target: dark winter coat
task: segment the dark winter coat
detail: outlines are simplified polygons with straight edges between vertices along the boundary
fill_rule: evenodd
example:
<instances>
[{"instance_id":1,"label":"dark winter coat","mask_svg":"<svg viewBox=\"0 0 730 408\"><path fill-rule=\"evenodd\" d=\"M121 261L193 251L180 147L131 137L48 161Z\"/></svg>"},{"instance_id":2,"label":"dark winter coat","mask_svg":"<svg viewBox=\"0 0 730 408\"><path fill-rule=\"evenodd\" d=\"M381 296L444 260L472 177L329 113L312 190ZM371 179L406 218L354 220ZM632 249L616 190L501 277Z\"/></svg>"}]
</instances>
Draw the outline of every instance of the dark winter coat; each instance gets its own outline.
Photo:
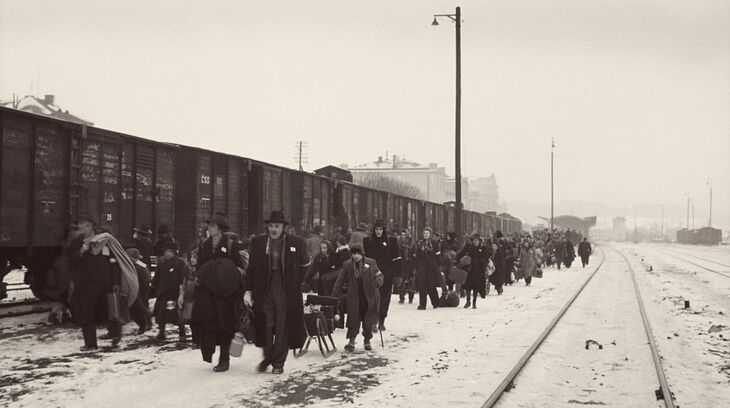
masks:
<instances>
[{"instance_id":1,"label":"dark winter coat","mask_svg":"<svg viewBox=\"0 0 730 408\"><path fill-rule=\"evenodd\" d=\"M380 238L374 234L364 238L363 245L364 255L369 258L374 259L377 263L378 267L383 274L385 279L391 281L396 276L401 276L400 266L401 258L397 241L396 239L387 235L385 230Z\"/></svg>"},{"instance_id":2,"label":"dark winter coat","mask_svg":"<svg viewBox=\"0 0 730 408\"><path fill-rule=\"evenodd\" d=\"M152 280L152 294L156 299L154 309L154 316L161 321L165 319L164 314L167 301L174 301L177 309L177 302L180 290L180 286L186 276L190 273L189 268L185 261L177 256L174 256L168 260L160 259L160 263Z\"/></svg>"},{"instance_id":3,"label":"dark winter coat","mask_svg":"<svg viewBox=\"0 0 730 408\"><path fill-rule=\"evenodd\" d=\"M105 322L107 313L106 302L106 294L112 292L113 285L121 285L121 270L119 264L110 249L105 244L99 253L95 254L87 248L83 248L76 254L71 263L71 280L73 284L70 304L74 322L81 326L93 325L97 319Z\"/></svg>"},{"instance_id":4,"label":"dark winter coat","mask_svg":"<svg viewBox=\"0 0 730 408\"><path fill-rule=\"evenodd\" d=\"M489 282L494 285L497 286L504 284L507 281L509 281L509 271L506 265L506 260L505 253L503 248L498 248L496 252L492 255L492 259L495 269L492 275L489 276Z\"/></svg>"},{"instance_id":5,"label":"dark winter coat","mask_svg":"<svg viewBox=\"0 0 730 408\"><path fill-rule=\"evenodd\" d=\"M163 235L157 239L155 247L155 254L159 257L163 257L165 248L170 244L175 248L175 254L179 255L180 253L179 243L170 235ZM160 260L157 261L160 262Z\"/></svg>"},{"instance_id":6,"label":"dark winter coat","mask_svg":"<svg viewBox=\"0 0 730 408\"><path fill-rule=\"evenodd\" d=\"M440 246L438 242L431 240L420 240L416 246L415 259L416 289L429 291L427 290L441 286L440 266L439 262L441 254Z\"/></svg>"},{"instance_id":7,"label":"dark winter coat","mask_svg":"<svg viewBox=\"0 0 730 408\"><path fill-rule=\"evenodd\" d=\"M383 285L384 277L375 260L364 256L360 263L360 271L363 287L362 289L367 301L368 308L365 315L365 327L371 327L378 324L379 320L379 313L378 309L380 302L380 293L379 288ZM346 304L348 317L347 322L348 329L359 329L360 322L359 318L360 314L360 290L359 285L360 281L355 276L355 266L353 260L348 260L343 265L343 271L337 279L335 283L333 294L336 298L342 296L342 289L344 284L348 285Z\"/></svg>"},{"instance_id":8,"label":"dark winter coat","mask_svg":"<svg viewBox=\"0 0 730 408\"><path fill-rule=\"evenodd\" d=\"M226 282L202 280L204 274L215 274L215 268L220 268L220 264L214 265L217 258L228 259L237 267L243 267L242 260L238 252L240 248L237 242L228 236L224 235L216 247L212 246L212 238L205 239L200 245L198 251L198 266L194 275L199 278L200 283L195 289L194 296L195 300L190 321L200 327L202 332L216 333L216 338L224 340L232 335L237 329L239 313L242 300L242 291L240 275L237 271L235 273L219 274ZM225 291L221 291L221 286L225 286ZM222 332L226 335L217 335Z\"/></svg>"},{"instance_id":9,"label":"dark winter coat","mask_svg":"<svg viewBox=\"0 0 730 408\"><path fill-rule=\"evenodd\" d=\"M331 254L326 255L319 253L314 259L312 266L306 274L304 280L308 285L312 286L312 280L316 278L317 291L320 296L329 296L336 279L339 274L340 270L335 267L335 256Z\"/></svg>"},{"instance_id":10,"label":"dark winter coat","mask_svg":"<svg viewBox=\"0 0 730 408\"><path fill-rule=\"evenodd\" d=\"M486 271L490 254L486 248L481 246L476 247L471 244L467 244L457 255L457 260L458 260L467 255L471 258L471 263L468 268L468 273L464 288L468 290L476 290L483 293L486 289Z\"/></svg>"},{"instance_id":11,"label":"dark winter coat","mask_svg":"<svg viewBox=\"0 0 730 408\"><path fill-rule=\"evenodd\" d=\"M589 242L587 241L583 241L579 244L578 248L578 252L579 256L586 258L590 256L592 252L592 248Z\"/></svg>"},{"instance_id":12,"label":"dark winter coat","mask_svg":"<svg viewBox=\"0 0 730 408\"><path fill-rule=\"evenodd\" d=\"M281 259L287 303L287 316L288 346L293 349L301 347L306 339L306 332L303 314L303 301L301 286L306 270L312 262L307 253L306 244L302 238L283 234L283 242ZM270 259L267 253L268 235L262 234L252 239L251 246L250 261L245 281L245 290L253 291L254 310L256 333L256 346L261 347L266 346L265 316L262 308L257 306L264 304L264 299L269 288L271 275Z\"/></svg>"},{"instance_id":13,"label":"dark winter coat","mask_svg":"<svg viewBox=\"0 0 730 408\"><path fill-rule=\"evenodd\" d=\"M142 304L146 306L148 301L149 301L150 295L151 274L148 268L144 266L138 261L133 264L137 272L139 286L138 297L141 300Z\"/></svg>"}]
</instances>

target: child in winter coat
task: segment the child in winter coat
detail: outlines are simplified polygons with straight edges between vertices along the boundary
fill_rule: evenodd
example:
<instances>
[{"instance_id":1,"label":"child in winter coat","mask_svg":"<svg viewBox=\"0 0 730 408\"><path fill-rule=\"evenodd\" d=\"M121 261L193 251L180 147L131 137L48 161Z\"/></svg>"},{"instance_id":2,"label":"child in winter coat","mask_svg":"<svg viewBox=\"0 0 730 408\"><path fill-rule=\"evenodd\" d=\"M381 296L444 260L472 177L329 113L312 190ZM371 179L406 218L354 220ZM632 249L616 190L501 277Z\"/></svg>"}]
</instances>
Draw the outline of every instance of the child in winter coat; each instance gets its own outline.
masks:
<instances>
[{"instance_id":1,"label":"child in winter coat","mask_svg":"<svg viewBox=\"0 0 730 408\"><path fill-rule=\"evenodd\" d=\"M157 340L166 340L165 327L167 323L177 324L179 331L179 341L183 343L186 339L186 334L184 325L179 322L177 305L179 296L180 287L184 278L190 274L189 268L186 262L175 254L177 249L172 243L165 247L163 257L152 280L152 296L156 298L154 309L154 315L159 328Z\"/></svg>"}]
</instances>

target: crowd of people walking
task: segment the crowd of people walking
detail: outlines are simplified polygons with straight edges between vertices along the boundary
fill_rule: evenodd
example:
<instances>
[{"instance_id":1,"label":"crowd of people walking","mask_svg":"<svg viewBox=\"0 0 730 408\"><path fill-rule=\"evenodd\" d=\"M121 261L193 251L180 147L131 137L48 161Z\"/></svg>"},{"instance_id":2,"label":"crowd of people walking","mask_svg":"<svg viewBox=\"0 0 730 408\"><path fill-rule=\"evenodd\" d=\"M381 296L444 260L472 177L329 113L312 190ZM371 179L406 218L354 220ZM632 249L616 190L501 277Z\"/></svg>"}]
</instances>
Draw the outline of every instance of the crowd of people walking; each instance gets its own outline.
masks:
<instances>
[{"instance_id":1,"label":"crowd of people walking","mask_svg":"<svg viewBox=\"0 0 730 408\"><path fill-rule=\"evenodd\" d=\"M229 370L231 356L241 352L232 345L238 331L263 350L263 358L256 369L282 374L289 350L302 347L308 335L304 321L303 293L312 292L341 300L346 317L347 351L355 350L357 334L362 333L365 350L370 350L373 334L385 330L393 296L398 296L398 304L411 304L418 293L417 310L457 306L464 297L464 308L477 309L478 298L485 299L493 287L496 297L515 284L532 285L546 267L570 268L575 257L574 242L579 241L578 251L583 267L587 266L592 249L588 240L575 231L540 230L505 235L498 231L486 236L475 233L467 234L460 240L451 233L442 234L427 227L415 238L408 230L388 231L385 221L378 219L370 226L360 222L355 231L347 232L338 229L332 237L326 237L319 227L299 237L280 211L274 211L266 221L266 233L244 239L231 232L225 215L216 213L206 221L206 232L196 246L183 253L167 226L160 226L156 243L152 242L152 231L143 225L133 229L133 245L125 251L113 236L97 229L92 217L83 213L65 251L72 272L69 299L74 320L82 329L85 350L97 349L96 323L106 322L112 347L118 347L122 334L121 325L131 319L139 326L138 334L143 334L157 324L156 340L167 341L167 324L177 328L179 342L188 341L188 326L193 346L200 349L203 361L211 363L217 347L218 361L213 371L220 372ZM152 275L149 270L154 258L157 264ZM156 300L150 311L150 297Z\"/></svg>"}]
</instances>

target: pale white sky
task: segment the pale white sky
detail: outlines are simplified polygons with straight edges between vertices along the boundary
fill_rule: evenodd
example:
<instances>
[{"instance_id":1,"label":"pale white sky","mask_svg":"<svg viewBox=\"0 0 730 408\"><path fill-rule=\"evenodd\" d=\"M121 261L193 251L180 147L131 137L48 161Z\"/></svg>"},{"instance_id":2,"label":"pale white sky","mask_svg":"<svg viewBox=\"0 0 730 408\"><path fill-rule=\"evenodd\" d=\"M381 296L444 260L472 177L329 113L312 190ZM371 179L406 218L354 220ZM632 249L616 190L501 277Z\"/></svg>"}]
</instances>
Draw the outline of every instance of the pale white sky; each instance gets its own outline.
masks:
<instances>
[{"instance_id":1,"label":"pale white sky","mask_svg":"<svg viewBox=\"0 0 730 408\"><path fill-rule=\"evenodd\" d=\"M95 122L98 126L144 137L213 149L294 167L294 143L302 138L308 142L309 170L329 164L361 164L389 151L423 163L439 162L453 175L454 83L454 28L446 19L437 28L430 25L433 13L453 13L455 5L462 6L463 122L463 173L471 178L496 173L502 200L549 203L549 139L556 138L556 201L601 201L624 207L645 203L683 207L687 191L695 198L696 220L706 220L708 203L706 180L711 177L714 187L714 224L730 225L730 4L725 0L609 0L377 1L65 1L61 2L0 0L0 99L38 91L37 75L40 70L40 94L56 94L58 104Z\"/></svg>"}]
</instances>

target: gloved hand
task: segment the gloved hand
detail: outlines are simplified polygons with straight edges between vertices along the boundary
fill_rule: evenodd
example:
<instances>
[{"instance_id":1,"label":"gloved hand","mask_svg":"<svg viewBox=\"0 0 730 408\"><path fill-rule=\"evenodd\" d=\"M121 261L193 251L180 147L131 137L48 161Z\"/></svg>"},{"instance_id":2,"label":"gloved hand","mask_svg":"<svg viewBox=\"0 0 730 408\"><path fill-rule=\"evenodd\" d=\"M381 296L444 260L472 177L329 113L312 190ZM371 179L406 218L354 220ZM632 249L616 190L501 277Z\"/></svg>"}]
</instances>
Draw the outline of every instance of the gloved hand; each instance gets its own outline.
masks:
<instances>
[{"instance_id":1,"label":"gloved hand","mask_svg":"<svg viewBox=\"0 0 730 408\"><path fill-rule=\"evenodd\" d=\"M120 291L120 286L118 285L112 285L113 294L114 293L119 293Z\"/></svg>"},{"instance_id":2,"label":"gloved hand","mask_svg":"<svg viewBox=\"0 0 730 408\"><path fill-rule=\"evenodd\" d=\"M249 307L253 307L253 302L252 291L246 291L244 294L244 304Z\"/></svg>"},{"instance_id":3,"label":"gloved hand","mask_svg":"<svg viewBox=\"0 0 730 408\"><path fill-rule=\"evenodd\" d=\"M301 286L301 290L303 293L307 293L311 290L306 282L302 282Z\"/></svg>"}]
</instances>

